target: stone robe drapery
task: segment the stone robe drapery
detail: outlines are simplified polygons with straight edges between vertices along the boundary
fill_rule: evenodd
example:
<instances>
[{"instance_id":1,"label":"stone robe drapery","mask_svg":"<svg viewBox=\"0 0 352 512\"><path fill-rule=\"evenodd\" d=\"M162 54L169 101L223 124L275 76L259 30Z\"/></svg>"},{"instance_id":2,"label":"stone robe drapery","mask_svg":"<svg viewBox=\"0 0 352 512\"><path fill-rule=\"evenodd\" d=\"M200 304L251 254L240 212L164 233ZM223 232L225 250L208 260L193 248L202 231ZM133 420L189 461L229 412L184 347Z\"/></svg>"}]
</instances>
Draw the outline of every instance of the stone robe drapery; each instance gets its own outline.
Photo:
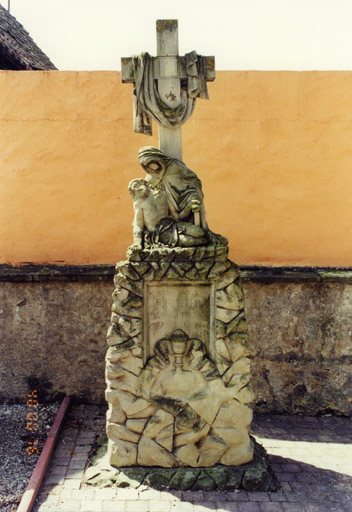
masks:
<instances>
[{"instance_id":1,"label":"stone robe drapery","mask_svg":"<svg viewBox=\"0 0 352 512\"><path fill-rule=\"evenodd\" d=\"M132 57L132 63L135 80L135 86L133 99L134 121L134 132L152 135L152 131L151 118L155 119L159 125L169 129L173 129L184 123L191 115L194 109L197 97L208 99L205 58L197 55L195 51L188 53L185 57L186 63L187 85L187 90L181 88L181 92L180 103L176 109L172 109L163 102L159 94L157 84L157 78L153 73L153 58L146 52L138 56Z\"/></svg>"}]
</instances>

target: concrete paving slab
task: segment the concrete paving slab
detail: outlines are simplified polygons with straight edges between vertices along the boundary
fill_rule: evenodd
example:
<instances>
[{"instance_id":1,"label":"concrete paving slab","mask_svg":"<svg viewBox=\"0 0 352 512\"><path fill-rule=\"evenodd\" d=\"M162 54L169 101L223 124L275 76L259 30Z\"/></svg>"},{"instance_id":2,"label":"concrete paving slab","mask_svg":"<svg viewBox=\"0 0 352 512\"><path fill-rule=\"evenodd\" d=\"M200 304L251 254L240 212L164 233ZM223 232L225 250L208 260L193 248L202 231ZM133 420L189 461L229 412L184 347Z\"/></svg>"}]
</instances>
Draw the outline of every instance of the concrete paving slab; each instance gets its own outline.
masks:
<instances>
[{"instance_id":1,"label":"concrete paving slab","mask_svg":"<svg viewBox=\"0 0 352 512\"><path fill-rule=\"evenodd\" d=\"M33 508L33 512L77 512L150 512L318 512L352 512L352 419L329 417L294 417L278 415L257 415L252 426L255 437L267 450L271 467L280 483L278 492L202 492L160 491L144 486L138 489L95 488L82 483L82 469L92 443L104 430L106 408L97 406L80 406L73 409L61 434L58 445L49 466L49 471Z\"/></svg>"}]
</instances>

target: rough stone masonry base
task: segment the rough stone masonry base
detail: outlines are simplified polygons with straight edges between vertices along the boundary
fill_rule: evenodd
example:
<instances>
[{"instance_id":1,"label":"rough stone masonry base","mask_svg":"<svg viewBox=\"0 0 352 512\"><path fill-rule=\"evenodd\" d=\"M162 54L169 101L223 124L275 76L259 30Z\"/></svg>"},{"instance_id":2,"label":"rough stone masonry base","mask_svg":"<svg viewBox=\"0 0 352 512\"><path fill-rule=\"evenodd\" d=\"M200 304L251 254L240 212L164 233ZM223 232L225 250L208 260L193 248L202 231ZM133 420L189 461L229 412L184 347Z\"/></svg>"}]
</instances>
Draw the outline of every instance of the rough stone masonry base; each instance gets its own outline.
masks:
<instances>
[{"instance_id":1,"label":"rough stone masonry base","mask_svg":"<svg viewBox=\"0 0 352 512\"><path fill-rule=\"evenodd\" d=\"M254 457L251 462L237 467L218 465L213 467L199 468L186 467L182 468L139 467L115 468L108 463L106 440L100 447L92 465L85 470L84 480L86 484L99 487L138 488L142 485L161 490L202 491L210 491L214 490L225 491L232 491L242 489L248 491L276 491L278 487L277 482L268 464L266 450L252 438L254 445Z\"/></svg>"},{"instance_id":2,"label":"rough stone masonry base","mask_svg":"<svg viewBox=\"0 0 352 512\"><path fill-rule=\"evenodd\" d=\"M111 321L107 339L109 347L106 358L106 398L109 404L107 426L109 462L116 467L136 466L191 467L210 467L220 464L227 466L240 466L252 460L253 450L248 433L253 411L247 405L253 398L250 382L250 366L247 327L244 308L244 299L237 265L227 259L227 247L210 246L195 248L165 248L141 251L127 261L118 263L116 267L114 299Z\"/></svg>"}]
</instances>

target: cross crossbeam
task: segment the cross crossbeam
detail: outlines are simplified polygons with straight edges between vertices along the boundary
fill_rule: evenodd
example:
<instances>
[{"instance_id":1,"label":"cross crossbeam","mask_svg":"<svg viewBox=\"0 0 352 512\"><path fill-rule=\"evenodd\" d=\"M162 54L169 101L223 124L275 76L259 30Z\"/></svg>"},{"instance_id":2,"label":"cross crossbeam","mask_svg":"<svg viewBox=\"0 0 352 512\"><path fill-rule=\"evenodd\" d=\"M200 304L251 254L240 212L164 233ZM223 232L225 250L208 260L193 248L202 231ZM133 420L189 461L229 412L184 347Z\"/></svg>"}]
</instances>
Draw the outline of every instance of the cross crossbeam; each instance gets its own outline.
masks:
<instances>
[{"instance_id":1,"label":"cross crossbeam","mask_svg":"<svg viewBox=\"0 0 352 512\"><path fill-rule=\"evenodd\" d=\"M157 20L156 26L157 38L157 57L151 57L152 74L157 83L158 93L163 104L165 104L171 111L175 111L181 105L181 89L187 90L187 83L190 78L190 73L188 69L189 63L187 56L178 56L178 20ZM159 148L170 156L182 160L182 150L181 127L180 125L170 128L158 123L159 133ZM133 63L133 58L121 58L122 83L136 83L136 78ZM208 57L201 57L203 78L206 82L215 80L215 58L212 56Z\"/></svg>"},{"instance_id":2,"label":"cross crossbeam","mask_svg":"<svg viewBox=\"0 0 352 512\"><path fill-rule=\"evenodd\" d=\"M134 83L135 79L132 62L132 57L121 58L121 74L123 83ZM167 57L152 57L153 65L153 71L155 78L170 78L170 73L165 76L168 71L165 64L167 60L172 61ZM176 76L180 79L187 79L186 68L186 58L183 56L177 56L177 65ZM207 76L206 74L207 81L214 81L216 77L215 68L215 56L210 56L206 58L207 66ZM165 63L160 63L162 58Z\"/></svg>"}]
</instances>

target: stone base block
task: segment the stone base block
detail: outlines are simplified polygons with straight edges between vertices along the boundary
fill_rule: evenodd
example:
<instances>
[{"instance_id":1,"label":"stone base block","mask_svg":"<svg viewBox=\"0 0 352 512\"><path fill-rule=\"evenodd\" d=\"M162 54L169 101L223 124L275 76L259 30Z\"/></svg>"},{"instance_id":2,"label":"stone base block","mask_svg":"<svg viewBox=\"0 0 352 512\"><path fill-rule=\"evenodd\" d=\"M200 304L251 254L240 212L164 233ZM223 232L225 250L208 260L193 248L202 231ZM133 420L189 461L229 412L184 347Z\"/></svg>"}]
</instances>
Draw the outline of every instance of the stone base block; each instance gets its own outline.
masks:
<instances>
[{"instance_id":1,"label":"stone base block","mask_svg":"<svg viewBox=\"0 0 352 512\"><path fill-rule=\"evenodd\" d=\"M119 468L130 466L175 468L180 467L204 468L219 465L232 467L246 464L253 459L253 447L248 433L253 413L248 405L254 399L250 383L250 353L244 304L244 297L240 282L238 266L226 258L227 248L211 246L194 248L169 248L138 252L138 260L131 259L117 264L116 269L111 322L107 338L109 346L106 357L106 398L109 404L107 426L109 463Z\"/></svg>"},{"instance_id":2,"label":"stone base block","mask_svg":"<svg viewBox=\"0 0 352 512\"><path fill-rule=\"evenodd\" d=\"M167 468L139 466L122 468L115 468L109 464L107 454L107 443L99 449L97 456L93 459L93 465L87 468L84 476L84 480L86 484L98 487L138 488L142 485L157 489L191 491L211 491L215 490L230 491L241 489L248 491L277 491L278 485L268 463L266 450L251 437L254 447L254 456L252 461L244 465L233 467L219 464L213 467L201 467L197 468L189 467Z\"/></svg>"}]
</instances>

